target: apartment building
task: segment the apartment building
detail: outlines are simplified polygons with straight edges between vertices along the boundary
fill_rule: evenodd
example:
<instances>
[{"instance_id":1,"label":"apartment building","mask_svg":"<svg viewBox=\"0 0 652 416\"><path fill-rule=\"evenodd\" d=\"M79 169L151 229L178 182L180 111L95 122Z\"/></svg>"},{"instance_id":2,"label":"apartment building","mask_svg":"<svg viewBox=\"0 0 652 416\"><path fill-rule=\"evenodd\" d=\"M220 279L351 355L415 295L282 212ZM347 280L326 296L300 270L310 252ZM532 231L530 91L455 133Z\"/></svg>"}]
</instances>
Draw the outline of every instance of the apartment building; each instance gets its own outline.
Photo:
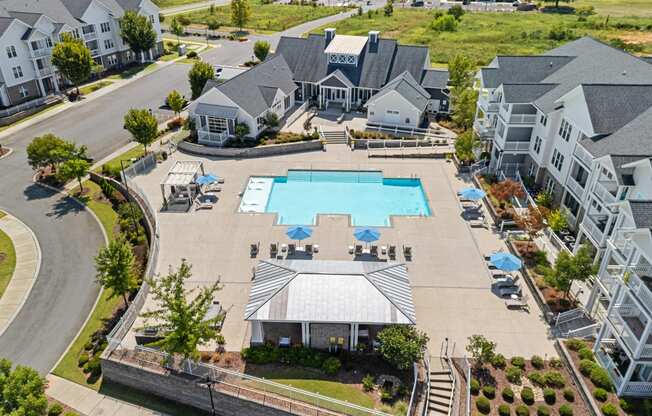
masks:
<instances>
[{"instance_id":1,"label":"apartment building","mask_svg":"<svg viewBox=\"0 0 652 416\"><path fill-rule=\"evenodd\" d=\"M51 52L54 45L61 37L62 33L69 33L84 40L97 64L107 69L127 64L137 59L120 37L119 20L127 10L134 10L150 19L158 35L158 44L149 54L147 58L152 59L161 54L163 49L158 7L148 0L0 0L0 72L0 107L10 107L60 91L62 79L51 64Z\"/></svg>"}]
</instances>

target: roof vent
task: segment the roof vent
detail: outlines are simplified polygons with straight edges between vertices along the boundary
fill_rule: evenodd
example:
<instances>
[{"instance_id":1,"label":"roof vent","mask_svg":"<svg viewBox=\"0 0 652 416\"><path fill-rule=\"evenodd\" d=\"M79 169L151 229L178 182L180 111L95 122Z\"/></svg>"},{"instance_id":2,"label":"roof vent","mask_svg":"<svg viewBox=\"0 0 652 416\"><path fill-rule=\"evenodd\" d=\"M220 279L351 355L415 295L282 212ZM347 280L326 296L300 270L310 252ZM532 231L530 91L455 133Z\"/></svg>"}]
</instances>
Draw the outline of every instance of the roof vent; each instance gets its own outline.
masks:
<instances>
[{"instance_id":1,"label":"roof vent","mask_svg":"<svg viewBox=\"0 0 652 416\"><path fill-rule=\"evenodd\" d=\"M550 61L549 64L550 67L553 67L554 65L553 61Z\"/></svg>"},{"instance_id":2,"label":"roof vent","mask_svg":"<svg viewBox=\"0 0 652 416\"><path fill-rule=\"evenodd\" d=\"M368 39L371 44L374 44L378 42L380 32L378 31L369 31L368 34Z\"/></svg>"},{"instance_id":3,"label":"roof vent","mask_svg":"<svg viewBox=\"0 0 652 416\"><path fill-rule=\"evenodd\" d=\"M325 46L329 46L328 45L334 38L336 34L336 29L334 28L326 28L325 31Z\"/></svg>"},{"instance_id":4,"label":"roof vent","mask_svg":"<svg viewBox=\"0 0 652 416\"><path fill-rule=\"evenodd\" d=\"M625 70L623 70L622 73L623 76L627 76L627 71Z\"/></svg>"}]
</instances>

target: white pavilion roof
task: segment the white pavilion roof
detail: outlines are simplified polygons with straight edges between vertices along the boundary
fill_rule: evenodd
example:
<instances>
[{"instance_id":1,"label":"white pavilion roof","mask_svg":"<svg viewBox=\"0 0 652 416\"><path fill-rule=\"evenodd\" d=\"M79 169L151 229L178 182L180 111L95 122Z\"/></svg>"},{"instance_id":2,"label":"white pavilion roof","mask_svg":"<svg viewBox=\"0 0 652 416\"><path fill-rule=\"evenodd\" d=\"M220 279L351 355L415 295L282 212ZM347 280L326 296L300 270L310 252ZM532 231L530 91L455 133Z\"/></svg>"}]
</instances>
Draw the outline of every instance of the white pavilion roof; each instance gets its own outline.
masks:
<instances>
[{"instance_id":1,"label":"white pavilion roof","mask_svg":"<svg viewBox=\"0 0 652 416\"><path fill-rule=\"evenodd\" d=\"M355 55L360 55L366 45L368 38L363 36L341 35L336 35L330 42L326 48L324 53Z\"/></svg>"}]
</instances>

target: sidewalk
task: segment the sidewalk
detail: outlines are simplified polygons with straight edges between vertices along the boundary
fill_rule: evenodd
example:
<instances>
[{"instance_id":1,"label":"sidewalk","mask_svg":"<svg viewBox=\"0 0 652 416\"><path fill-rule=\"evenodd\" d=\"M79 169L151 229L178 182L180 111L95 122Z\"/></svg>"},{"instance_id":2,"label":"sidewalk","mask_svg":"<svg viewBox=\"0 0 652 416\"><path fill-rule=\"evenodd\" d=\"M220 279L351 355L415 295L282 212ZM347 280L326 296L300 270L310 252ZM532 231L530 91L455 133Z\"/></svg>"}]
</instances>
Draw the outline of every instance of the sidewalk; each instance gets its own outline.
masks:
<instances>
[{"instance_id":1,"label":"sidewalk","mask_svg":"<svg viewBox=\"0 0 652 416\"><path fill-rule=\"evenodd\" d=\"M41 253L39 245L35 235L25 224L8 213L0 219L0 229L7 234L12 241L16 255L16 266L12 277L3 295L0 299L0 334L2 334L20 310L28 296L38 275L41 262Z\"/></svg>"},{"instance_id":2,"label":"sidewalk","mask_svg":"<svg viewBox=\"0 0 652 416\"><path fill-rule=\"evenodd\" d=\"M109 415L124 416L163 416L166 414L154 411L103 395L96 391L85 387L57 376L50 374L47 376L48 384L46 394L50 397L74 409L84 415L89 416L105 416Z\"/></svg>"}]
</instances>

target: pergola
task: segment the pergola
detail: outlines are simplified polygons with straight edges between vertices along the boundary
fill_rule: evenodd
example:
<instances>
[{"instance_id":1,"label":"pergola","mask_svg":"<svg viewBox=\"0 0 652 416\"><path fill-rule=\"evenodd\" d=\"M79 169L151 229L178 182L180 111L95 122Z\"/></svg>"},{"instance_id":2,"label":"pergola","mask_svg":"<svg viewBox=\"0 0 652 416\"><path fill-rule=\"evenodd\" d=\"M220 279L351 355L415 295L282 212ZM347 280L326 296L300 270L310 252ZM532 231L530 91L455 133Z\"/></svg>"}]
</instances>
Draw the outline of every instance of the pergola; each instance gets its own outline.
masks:
<instances>
[{"instance_id":1,"label":"pergola","mask_svg":"<svg viewBox=\"0 0 652 416\"><path fill-rule=\"evenodd\" d=\"M189 209L191 206L198 188L196 184L197 176L205 174L202 161L177 161L169 171L165 179L161 184L161 190L163 198L163 206L167 209L169 204L175 204L182 201L187 202Z\"/></svg>"}]
</instances>

